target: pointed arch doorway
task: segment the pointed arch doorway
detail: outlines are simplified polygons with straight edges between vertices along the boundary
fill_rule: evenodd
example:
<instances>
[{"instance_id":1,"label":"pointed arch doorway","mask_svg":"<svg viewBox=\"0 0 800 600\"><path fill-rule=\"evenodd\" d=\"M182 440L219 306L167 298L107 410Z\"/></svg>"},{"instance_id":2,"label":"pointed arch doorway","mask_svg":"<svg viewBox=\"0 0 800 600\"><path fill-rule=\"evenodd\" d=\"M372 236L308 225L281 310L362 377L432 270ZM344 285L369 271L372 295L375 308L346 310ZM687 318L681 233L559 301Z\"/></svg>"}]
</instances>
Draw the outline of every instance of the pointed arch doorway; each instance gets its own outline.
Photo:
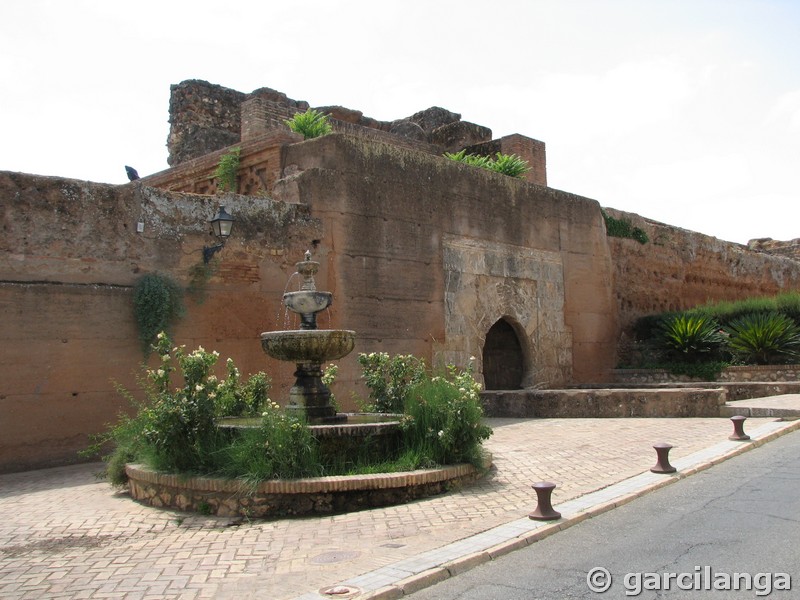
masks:
<instances>
[{"instance_id":1,"label":"pointed arch doorway","mask_svg":"<svg viewBox=\"0 0 800 600\"><path fill-rule=\"evenodd\" d=\"M519 389L523 387L523 380L525 373L525 364L523 348L515 327L505 318L500 318L487 332L482 355L484 383L487 390L498 390Z\"/></svg>"}]
</instances>

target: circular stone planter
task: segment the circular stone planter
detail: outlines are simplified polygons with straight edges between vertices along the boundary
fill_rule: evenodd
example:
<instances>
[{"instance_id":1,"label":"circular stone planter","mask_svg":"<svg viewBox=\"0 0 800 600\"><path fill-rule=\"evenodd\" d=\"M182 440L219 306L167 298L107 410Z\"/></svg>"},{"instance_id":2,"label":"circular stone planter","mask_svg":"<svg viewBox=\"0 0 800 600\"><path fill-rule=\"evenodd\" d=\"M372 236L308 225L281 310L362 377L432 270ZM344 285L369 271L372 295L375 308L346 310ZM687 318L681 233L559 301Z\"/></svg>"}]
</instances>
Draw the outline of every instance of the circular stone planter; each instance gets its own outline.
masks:
<instances>
[{"instance_id":1,"label":"circular stone planter","mask_svg":"<svg viewBox=\"0 0 800 600\"><path fill-rule=\"evenodd\" d=\"M491 457L487 452L482 471L467 463L440 468L392 473L324 477L289 480L271 480L251 485L241 480L204 477L191 477L153 471L141 465L127 465L128 485L132 498L154 507L177 509L221 516L236 516L259 518L347 512L402 503L444 492L454 486L472 482L484 474L491 464Z\"/></svg>"}]
</instances>

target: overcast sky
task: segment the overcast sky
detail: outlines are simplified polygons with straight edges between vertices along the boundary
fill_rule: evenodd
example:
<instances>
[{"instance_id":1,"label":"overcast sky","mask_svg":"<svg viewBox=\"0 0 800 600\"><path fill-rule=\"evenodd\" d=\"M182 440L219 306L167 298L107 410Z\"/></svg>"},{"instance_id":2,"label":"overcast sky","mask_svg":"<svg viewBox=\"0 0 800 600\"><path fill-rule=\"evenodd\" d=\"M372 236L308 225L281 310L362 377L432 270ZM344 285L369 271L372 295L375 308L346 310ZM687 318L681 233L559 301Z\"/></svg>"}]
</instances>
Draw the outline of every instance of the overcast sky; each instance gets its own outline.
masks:
<instances>
[{"instance_id":1,"label":"overcast sky","mask_svg":"<svg viewBox=\"0 0 800 600\"><path fill-rule=\"evenodd\" d=\"M596 199L602 204L739 243L761 236L787 240L800 237L800 0L507 0L503 2L418 0L238 1L3 0L0 6L0 169L125 184L125 163L145 175L166 169L169 85L188 79L202 79L244 92L267 86L315 106L342 105L383 121L401 118L431 106L442 106L492 130L495 138L516 132L546 142L549 186Z\"/></svg>"}]
</instances>

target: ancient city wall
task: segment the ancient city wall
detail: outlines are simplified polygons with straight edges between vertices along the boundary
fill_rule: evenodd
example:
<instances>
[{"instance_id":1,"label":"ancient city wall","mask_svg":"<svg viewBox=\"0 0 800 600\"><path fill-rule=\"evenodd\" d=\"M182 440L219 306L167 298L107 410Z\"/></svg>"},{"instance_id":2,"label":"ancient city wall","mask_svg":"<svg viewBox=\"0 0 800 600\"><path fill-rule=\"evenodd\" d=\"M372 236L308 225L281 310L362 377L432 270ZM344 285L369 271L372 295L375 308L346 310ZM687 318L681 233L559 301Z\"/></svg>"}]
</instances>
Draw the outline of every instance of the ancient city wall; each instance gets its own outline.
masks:
<instances>
[{"instance_id":1,"label":"ancient city wall","mask_svg":"<svg viewBox=\"0 0 800 600\"><path fill-rule=\"evenodd\" d=\"M237 219L233 237L217 257L209 280L201 282L199 300L187 299L187 315L174 329L175 340L192 348L202 344L234 359L245 374L265 370L275 379L274 398L285 398L294 368L265 357L257 339L261 331L286 327L280 300L296 262L309 247L321 263L317 287L334 292L334 305L320 319L320 327L354 329L357 333L356 351L341 362L340 387L334 390L343 409L355 408L354 399L342 391L357 388L357 352L413 353L436 363L464 364L474 355L479 378L483 372L481 352L489 329L501 319L512 327L524 356L523 386L550 387L609 381L621 332L639 316L713 300L770 294L800 287L800 263L608 209L613 216L629 218L647 231L652 243L606 237L599 205L592 200L470 167L430 154L361 137L334 134L321 139L291 143L293 138L252 138L257 147L243 159L239 182L258 187L257 195L214 196L156 189L152 184L213 191L210 159L193 159L174 170L120 187L0 171L3 236L0 240L0 306L6 315L0 341L0 472L77 461L77 451L125 406L114 382L132 389L142 355L132 314L132 287L141 275L158 270L189 286L205 245L213 244L207 223L221 200Z\"/></svg>"},{"instance_id":2,"label":"ancient city wall","mask_svg":"<svg viewBox=\"0 0 800 600\"><path fill-rule=\"evenodd\" d=\"M100 432L127 404L115 390L116 383L135 390L135 377L143 357L133 316L132 286L142 274L156 271L173 276L182 286L189 286L198 263L202 264L202 246L212 244L207 221L216 211L219 198L167 192L135 184L113 186L56 178L1 172L0 177L3 235L0 244L0 306L5 317L0 332L0 472L78 461L77 451L87 446L87 434ZM235 235L220 254L209 281L200 282L198 301L186 298L187 314L174 329L175 340L192 348L202 344L234 359L245 374L265 370L288 382L292 371L271 363L261 350L258 333L274 328L281 315L280 298L296 260L320 233L320 223L309 216L306 207L232 195L223 198L229 211L237 217ZM138 222L145 224L143 233L136 232Z\"/></svg>"},{"instance_id":3,"label":"ancient city wall","mask_svg":"<svg viewBox=\"0 0 800 600\"><path fill-rule=\"evenodd\" d=\"M800 261L787 257L749 249L743 245L725 241L699 233L645 219L638 215L606 208L610 216L629 219L633 225L642 228L651 241L643 245L631 239L608 237L614 272L614 287L621 331L627 331L640 316L689 308L709 302L724 300L735 300L758 296L771 296L783 291L800 290Z\"/></svg>"},{"instance_id":4,"label":"ancient city wall","mask_svg":"<svg viewBox=\"0 0 800 600\"><path fill-rule=\"evenodd\" d=\"M477 371L481 373L480 356L487 331L498 319L507 318L522 341L527 363L525 384L557 387L576 381L598 380L613 364L615 317L610 283L612 277L599 205L594 201L428 155L345 136L333 135L291 146L286 153L286 171L294 174L277 183L275 196L288 201L306 203L326 227L322 245L327 253L328 280L346 323L360 323L359 351L411 352L435 360L464 365L472 355L478 360Z\"/></svg>"}]
</instances>

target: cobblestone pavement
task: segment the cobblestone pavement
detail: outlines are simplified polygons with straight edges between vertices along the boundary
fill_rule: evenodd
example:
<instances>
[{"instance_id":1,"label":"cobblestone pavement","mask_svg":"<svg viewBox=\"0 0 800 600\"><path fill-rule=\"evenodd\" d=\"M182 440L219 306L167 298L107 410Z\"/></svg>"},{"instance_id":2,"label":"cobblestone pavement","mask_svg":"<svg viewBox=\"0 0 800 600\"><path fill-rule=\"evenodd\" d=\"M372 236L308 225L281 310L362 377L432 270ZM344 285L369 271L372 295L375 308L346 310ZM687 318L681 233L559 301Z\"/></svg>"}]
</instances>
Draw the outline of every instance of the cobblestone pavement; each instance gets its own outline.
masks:
<instances>
[{"instance_id":1,"label":"cobblestone pavement","mask_svg":"<svg viewBox=\"0 0 800 600\"><path fill-rule=\"evenodd\" d=\"M537 504L530 484L544 480L556 482L553 505L580 496L646 471L656 462L652 444L665 441L673 445L669 460L686 456L726 439L732 431L729 419L558 419L536 420L490 419L494 434L485 446L493 453L494 467L480 482L440 496L403 505L332 516L252 522L200 516L145 507L93 477L100 464L72 466L0 476L0 599L82 598L166 599L171 598L257 598L280 600L294 598L526 516ZM746 422L748 430L775 419L754 417Z\"/></svg>"}]
</instances>

